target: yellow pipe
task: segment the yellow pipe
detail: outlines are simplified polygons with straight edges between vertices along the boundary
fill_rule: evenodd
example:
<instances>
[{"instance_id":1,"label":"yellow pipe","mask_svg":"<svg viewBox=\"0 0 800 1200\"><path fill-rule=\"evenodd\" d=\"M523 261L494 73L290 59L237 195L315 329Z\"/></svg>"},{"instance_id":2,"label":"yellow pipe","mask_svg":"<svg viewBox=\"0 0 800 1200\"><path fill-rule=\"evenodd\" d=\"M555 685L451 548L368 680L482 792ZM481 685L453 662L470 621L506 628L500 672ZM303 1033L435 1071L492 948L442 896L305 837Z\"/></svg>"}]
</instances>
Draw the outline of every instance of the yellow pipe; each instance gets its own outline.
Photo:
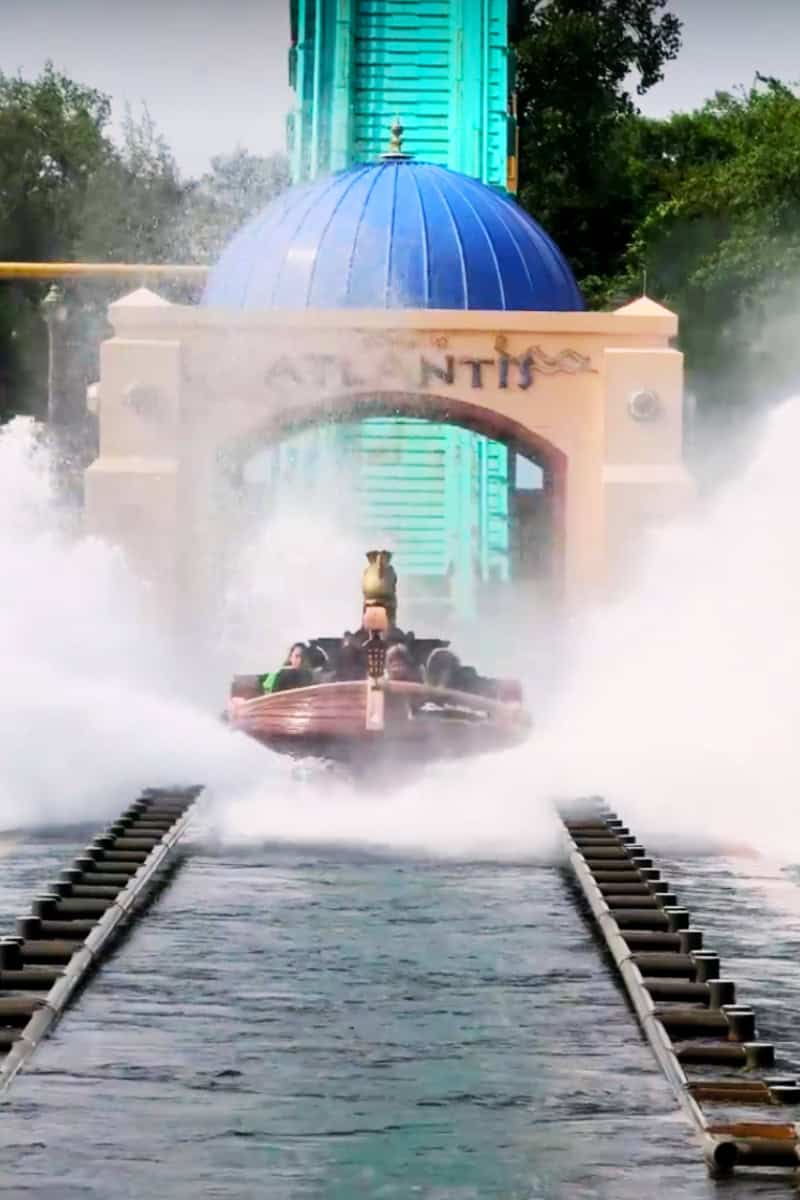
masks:
<instances>
[{"instance_id":1,"label":"yellow pipe","mask_svg":"<svg viewBox=\"0 0 800 1200\"><path fill-rule=\"evenodd\" d=\"M110 276L144 278L165 276L204 279L210 267L197 265L51 262L37 263L13 262L0 262L0 279L35 279L95 277Z\"/></svg>"}]
</instances>

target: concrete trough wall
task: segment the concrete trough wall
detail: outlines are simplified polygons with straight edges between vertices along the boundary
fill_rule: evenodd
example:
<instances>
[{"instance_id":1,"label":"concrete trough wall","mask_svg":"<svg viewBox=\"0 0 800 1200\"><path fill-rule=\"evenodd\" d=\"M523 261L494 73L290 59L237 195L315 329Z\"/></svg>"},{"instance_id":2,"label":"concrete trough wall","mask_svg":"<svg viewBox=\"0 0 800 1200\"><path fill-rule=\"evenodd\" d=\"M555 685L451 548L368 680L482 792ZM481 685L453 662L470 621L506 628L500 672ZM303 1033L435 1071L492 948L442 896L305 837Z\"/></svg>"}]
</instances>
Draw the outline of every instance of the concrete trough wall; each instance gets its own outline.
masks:
<instances>
[{"instance_id":1,"label":"concrete trough wall","mask_svg":"<svg viewBox=\"0 0 800 1200\"><path fill-rule=\"evenodd\" d=\"M681 1106L699 1134L709 1171L714 1177L730 1174L738 1167L781 1167L796 1171L800 1165L800 1143L794 1108L800 1101L800 1082L792 1076L775 1076L773 1044L756 1039L756 1017L752 1007L736 1003L735 982L720 977L720 958L704 946L704 932L691 926L689 910L679 905L668 883L621 820L599 799L561 806L568 866L598 931L614 961L642 1029Z\"/></svg>"},{"instance_id":2,"label":"concrete trough wall","mask_svg":"<svg viewBox=\"0 0 800 1200\"><path fill-rule=\"evenodd\" d=\"M17 918L15 934L0 938L0 1094L4 1091L67 1006L75 992L120 934L151 900L174 865L176 849L188 825L201 787L149 789L130 805L110 827L94 839L31 904L30 912Z\"/></svg>"}]
</instances>

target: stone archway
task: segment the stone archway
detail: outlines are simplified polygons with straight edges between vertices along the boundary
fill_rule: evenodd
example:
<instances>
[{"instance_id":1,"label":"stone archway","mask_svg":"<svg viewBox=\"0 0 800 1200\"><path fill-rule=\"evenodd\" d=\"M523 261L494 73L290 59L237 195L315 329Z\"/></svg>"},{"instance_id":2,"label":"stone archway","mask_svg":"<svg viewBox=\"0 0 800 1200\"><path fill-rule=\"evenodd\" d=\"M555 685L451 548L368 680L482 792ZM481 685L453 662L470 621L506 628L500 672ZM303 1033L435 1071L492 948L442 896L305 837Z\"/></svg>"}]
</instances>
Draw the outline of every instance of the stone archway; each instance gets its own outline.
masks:
<instances>
[{"instance_id":1,"label":"stone archway","mask_svg":"<svg viewBox=\"0 0 800 1200\"><path fill-rule=\"evenodd\" d=\"M452 425L484 436L533 461L541 468L549 529L547 578L550 599L557 601L563 587L566 538L568 460L564 451L544 437L507 415L490 411L467 400L429 392L377 391L347 393L333 399L336 416L332 417L330 404L307 404L275 412L262 423L239 435L220 451L229 468L235 471L245 455L254 448L272 445L287 437L321 425L356 422L372 417L409 417L426 420L439 425Z\"/></svg>"},{"instance_id":2,"label":"stone archway","mask_svg":"<svg viewBox=\"0 0 800 1200\"><path fill-rule=\"evenodd\" d=\"M678 328L674 315L645 298L615 313L567 312L351 311L235 313L170 305L144 290L110 306L115 336L103 345L99 391L100 455L86 475L86 527L123 545L141 571L157 581L173 614L195 603L198 578L215 573L213 561L202 566L207 513L202 509L221 447L252 437L274 438L313 422L401 409L471 428L532 452L547 465L563 575L563 599L572 606L608 592L648 525L681 509L693 491L682 461L682 357L670 344Z\"/></svg>"}]
</instances>

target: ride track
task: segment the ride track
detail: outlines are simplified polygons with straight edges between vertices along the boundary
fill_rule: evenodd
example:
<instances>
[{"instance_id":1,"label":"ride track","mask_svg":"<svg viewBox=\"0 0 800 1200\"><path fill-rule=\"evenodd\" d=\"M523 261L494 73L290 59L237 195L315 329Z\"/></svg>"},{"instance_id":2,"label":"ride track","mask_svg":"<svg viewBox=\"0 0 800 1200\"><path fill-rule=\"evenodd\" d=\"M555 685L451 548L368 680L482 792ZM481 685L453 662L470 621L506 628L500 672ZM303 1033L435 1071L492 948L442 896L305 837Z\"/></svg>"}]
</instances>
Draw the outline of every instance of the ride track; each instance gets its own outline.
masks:
<instances>
[{"instance_id":1,"label":"ride track","mask_svg":"<svg viewBox=\"0 0 800 1200\"><path fill-rule=\"evenodd\" d=\"M583 901L617 968L644 1033L680 1105L700 1137L708 1169L714 1177L729 1175L738 1167L787 1168L795 1172L800 1166L800 1128L787 1114L800 1100L800 1084L795 1077L770 1075L776 1057L773 1044L755 1040L755 1015L752 1007L735 1003L735 983L721 978L719 956L704 948L704 939L636 839L602 800L592 799L558 807L564 828L567 862ZM32 902L30 914L17 917L17 934L0 938L0 1056L0 1092L1 1096L109 948L167 881L202 787L147 789ZM764 1120L764 1108L777 1109L772 1120Z\"/></svg>"},{"instance_id":2,"label":"ride track","mask_svg":"<svg viewBox=\"0 0 800 1200\"><path fill-rule=\"evenodd\" d=\"M44 892L33 899L30 914L17 918L17 935L0 937L0 1056L0 1094L4 1093L11 1081L61 1015L74 994L118 936L135 919L167 879L175 863L175 851L187 827L201 787L148 789L102 834L96 837Z\"/></svg>"},{"instance_id":3,"label":"ride track","mask_svg":"<svg viewBox=\"0 0 800 1200\"><path fill-rule=\"evenodd\" d=\"M800 1103L800 1084L795 1078L765 1075L775 1064L774 1045L756 1040L755 1011L749 1006L735 1003L735 983L720 977L720 957L704 948L703 931L691 927L689 911L681 906L642 846L602 800L592 799L558 808L564 827L568 864L594 923L614 961L644 1033L683 1110L699 1134L709 1172L716 1177L732 1174L736 1167L780 1167L795 1170L800 1166L800 1131L789 1107ZM764 1108L780 1109L773 1120L765 1120Z\"/></svg>"}]
</instances>

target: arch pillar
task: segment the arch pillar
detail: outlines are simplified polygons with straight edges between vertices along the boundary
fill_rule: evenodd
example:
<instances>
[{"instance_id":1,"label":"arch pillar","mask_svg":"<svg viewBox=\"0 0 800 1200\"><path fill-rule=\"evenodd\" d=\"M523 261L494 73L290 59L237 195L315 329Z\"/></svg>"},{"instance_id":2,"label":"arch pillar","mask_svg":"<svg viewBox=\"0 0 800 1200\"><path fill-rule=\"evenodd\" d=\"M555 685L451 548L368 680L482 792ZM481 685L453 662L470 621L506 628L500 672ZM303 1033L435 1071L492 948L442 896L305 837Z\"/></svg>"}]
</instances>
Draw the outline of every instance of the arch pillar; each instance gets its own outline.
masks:
<instances>
[{"instance_id":1,"label":"arch pillar","mask_svg":"<svg viewBox=\"0 0 800 1200\"><path fill-rule=\"evenodd\" d=\"M180 600L181 550L181 436L182 345L179 339L163 336L161 317L170 304L144 287L110 306L109 317L116 334L101 345L100 382L92 387L89 401L99 420L99 456L85 472L84 531L123 547L135 572L153 588L157 608L170 620L175 618Z\"/></svg>"},{"instance_id":2,"label":"arch pillar","mask_svg":"<svg viewBox=\"0 0 800 1200\"><path fill-rule=\"evenodd\" d=\"M603 462L603 507L605 514L604 557L610 590L617 590L630 575L651 530L686 510L694 498L694 487L683 461L683 355L665 342L661 344L608 347L604 350L605 406L605 444ZM644 297L619 311L635 315L672 315Z\"/></svg>"}]
</instances>

